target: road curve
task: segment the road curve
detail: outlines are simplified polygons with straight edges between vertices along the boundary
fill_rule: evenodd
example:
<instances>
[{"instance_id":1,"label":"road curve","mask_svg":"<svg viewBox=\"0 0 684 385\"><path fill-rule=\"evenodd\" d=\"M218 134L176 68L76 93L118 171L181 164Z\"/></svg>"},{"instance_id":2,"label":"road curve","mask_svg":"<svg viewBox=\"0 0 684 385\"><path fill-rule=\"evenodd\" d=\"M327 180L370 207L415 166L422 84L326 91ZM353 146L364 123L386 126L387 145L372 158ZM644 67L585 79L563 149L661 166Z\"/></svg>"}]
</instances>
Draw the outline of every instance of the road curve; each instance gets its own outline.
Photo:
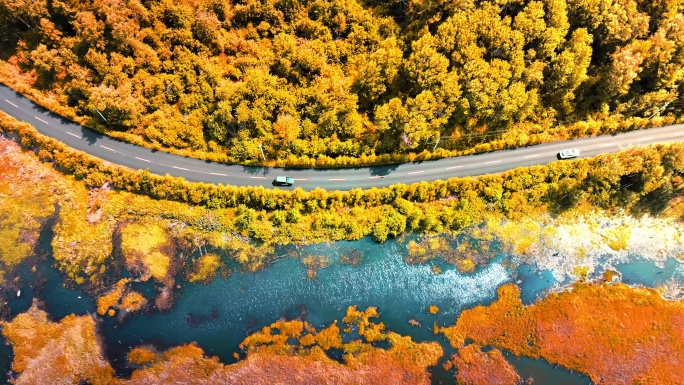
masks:
<instances>
[{"instance_id":1,"label":"road curve","mask_svg":"<svg viewBox=\"0 0 684 385\"><path fill-rule=\"evenodd\" d=\"M556 160L557 152L567 148L578 148L583 158L605 153L617 152L628 146L643 145L679 141L684 141L684 124L635 131L613 135L608 135L542 144L511 150L498 151L484 154L394 165L336 169L288 169L220 164L158 151L120 141L79 125L46 110L4 85L0 84L0 109L17 119L32 124L43 134L56 139L76 149L83 151L107 161L135 169L147 169L154 174L178 176L190 181L241 186L257 186L272 187L272 182L277 175L293 176L296 186L308 190L319 187L329 190L347 190L355 188L383 187L399 183L412 183L457 177L472 176L501 172L523 166L546 164Z\"/></svg>"}]
</instances>

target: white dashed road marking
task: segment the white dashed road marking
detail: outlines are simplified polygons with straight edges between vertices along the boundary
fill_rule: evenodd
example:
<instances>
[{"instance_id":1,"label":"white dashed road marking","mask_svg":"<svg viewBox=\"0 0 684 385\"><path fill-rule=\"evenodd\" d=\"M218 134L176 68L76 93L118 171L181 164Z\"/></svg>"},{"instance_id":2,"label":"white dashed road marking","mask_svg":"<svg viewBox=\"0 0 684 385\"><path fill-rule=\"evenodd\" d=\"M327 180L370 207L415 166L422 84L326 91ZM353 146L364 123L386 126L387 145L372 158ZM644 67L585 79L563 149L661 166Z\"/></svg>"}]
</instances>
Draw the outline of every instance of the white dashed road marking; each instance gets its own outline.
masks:
<instances>
[{"instance_id":1,"label":"white dashed road marking","mask_svg":"<svg viewBox=\"0 0 684 385\"><path fill-rule=\"evenodd\" d=\"M145 159L137 157L134 158L145 162L152 163L150 160Z\"/></svg>"},{"instance_id":2,"label":"white dashed road marking","mask_svg":"<svg viewBox=\"0 0 684 385\"><path fill-rule=\"evenodd\" d=\"M227 174L219 173L210 172L209 174L213 175L224 176L228 176Z\"/></svg>"},{"instance_id":3,"label":"white dashed road marking","mask_svg":"<svg viewBox=\"0 0 684 385\"><path fill-rule=\"evenodd\" d=\"M250 179L267 179L266 177L260 176L254 176L250 177Z\"/></svg>"},{"instance_id":4,"label":"white dashed road marking","mask_svg":"<svg viewBox=\"0 0 684 385\"><path fill-rule=\"evenodd\" d=\"M486 165L489 164L494 164L502 162L502 160L494 160L496 161L491 161L483 163Z\"/></svg>"},{"instance_id":5,"label":"white dashed road marking","mask_svg":"<svg viewBox=\"0 0 684 385\"><path fill-rule=\"evenodd\" d=\"M48 122L40 118L36 117L35 117L36 119L46 124L50 124Z\"/></svg>"},{"instance_id":6,"label":"white dashed road marking","mask_svg":"<svg viewBox=\"0 0 684 385\"><path fill-rule=\"evenodd\" d=\"M189 171L189 169L175 166L169 166L175 169L183 170L185 171Z\"/></svg>"},{"instance_id":7,"label":"white dashed road marking","mask_svg":"<svg viewBox=\"0 0 684 385\"><path fill-rule=\"evenodd\" d=\"M333 181L346 181L346 178L331 178L328 180Z\"/></svg>"},{"instance_id":8,"label":"white dashed road marking","mask_svg":"<svg viewBox=\"0 0 684 385\"><path fill-rule=\"evenodd\" d=\"M114 152L116 152L116 150L114 150L105 146L101 145L99 146L107 150Z\"/></svg>"},{"instance_id":9,"label":"white dashed road marking","mask_svg":"<svg viewBox=\"0 0 684 385\"><path fill-rule=\"evenodd\" d=\"M616 145L615 143L606 143L602 144L599 144L598 147L608 147Z\"/></svg>"},{"instance_id":10,"label":"white dashed road marking","mask_svg":"<svg viewBox=\"0 0 684 385\"><path fill-rule=\"evenodd\" d=\"M455 166L447 167L446 169L448 170L461 168L464 166L460 165L459 166Z\"/></svg>"},{"instance_id":11,"label":"white dashed road marking","mask_svg":"<svg viewBox=\"0 0 684 385\"><path fill-rule=\"evenodd\" d=\"M294 181L306 181L306 179L300 179L294 178Z\"/></svg>"},{"instance_id":12,"label":"white dashed road marking","mask_svg":"<svg viewBox=\"0 0 684 385\"><path fill-rule=\"evenodd\" d=\"M373 176L369 177L369 179L373 179L384 178L384 176Z\"/></svg>"},{"instance_id":13,"label":"white dashed road marking","mask_svg":"<svg viewBox=\"0 0 684 385\"><path fill-rule=\"evenodd\" d=\"M538 154L534 154L532 155L524 156L523 159L527 159L541 156Z\"/></svg>"},{"instance_id":14,"label":"white dashed road marking","mask_svg":"<svg viewBox=\"0 0 684 385\"><path fill-rule=\"evenodd\" d=\"M411 172L407 173L408 175L417 174L423 173L425 171L413 171L415 172Z\"/></svg>"},{"instance_id":15,"label":"white dashed road marking","mask_svg":"<svg viewBox=\"0 0 684 385\"><path fill-rule=\"evenodd\" d=\"M5 101L16 108L20 108L15 104L6 99L5 100Z\"/></svg>"},{"instance_id":16,"label":"white dashed road marking","mask_svg":"<svg viewBox=\"0 0 684 385\"><path fill-rule=\"evenodd\" d=\"M73 133L69 132L65 132L68 134L77 138L82 139L82 137Z\"/></svg>"}]
</instances>

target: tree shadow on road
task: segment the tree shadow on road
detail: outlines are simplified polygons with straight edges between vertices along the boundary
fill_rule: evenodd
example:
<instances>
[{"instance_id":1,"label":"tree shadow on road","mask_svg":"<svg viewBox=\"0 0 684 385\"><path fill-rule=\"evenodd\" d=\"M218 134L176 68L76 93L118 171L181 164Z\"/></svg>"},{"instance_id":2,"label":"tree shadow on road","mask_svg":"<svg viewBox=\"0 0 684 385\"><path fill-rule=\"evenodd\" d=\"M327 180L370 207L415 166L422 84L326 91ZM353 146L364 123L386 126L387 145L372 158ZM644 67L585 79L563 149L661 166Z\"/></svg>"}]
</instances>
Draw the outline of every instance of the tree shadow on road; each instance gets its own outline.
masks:
<instances>
[{"instance_id":1,"label":"tree shadow on road","mask_svg":"<svg viewBox=\"0 0 684 385\"><path fill-rule=\"evenodd\" d=\"M369 167L369 169L371 176L386 176L390 174L392 172L396 171L399 166L399 164L392 164L394 165L373 166Z\"/></svg>"},{"instance_id":2,"label":"tree shadow on road","mask_svg":"<svg viewBox=\"0 0 684 385\"><path fill-rule=\"evenodd\" d=\"M243 166L243 171L248 174L253 175L261 176L265 176L269 174L271 170L269 167L261 166Z\"/></svg>"}]
</instances>

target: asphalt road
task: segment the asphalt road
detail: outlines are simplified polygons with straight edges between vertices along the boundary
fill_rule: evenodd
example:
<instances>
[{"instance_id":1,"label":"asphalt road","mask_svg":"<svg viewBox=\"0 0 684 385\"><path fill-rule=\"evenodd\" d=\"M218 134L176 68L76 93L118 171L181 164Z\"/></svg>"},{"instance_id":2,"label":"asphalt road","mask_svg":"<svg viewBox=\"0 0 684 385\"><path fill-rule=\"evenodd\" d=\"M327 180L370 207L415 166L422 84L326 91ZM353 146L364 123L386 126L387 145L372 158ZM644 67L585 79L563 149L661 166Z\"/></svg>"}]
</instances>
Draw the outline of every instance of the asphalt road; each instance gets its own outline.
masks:
<instances>
[{"instance_id":1,"label":"asphalt road","mask_svg":"<svg viewBox=\"0 0 684 385\"><path fill-rule=\"evenodd\" d=\"M190 181L241 186L257 186L272 187L273 180L279 175L292 176L295 180L295 187L277 187L288 189L299 187L309 190L319 186L328 190L346 190L357 188L381 187L399 183L411 183L466 176L474 176L501 172L523 166L546 164L557 160L558 151L574 147L581 151L581 157L589 157L604 153L617 152L626 147L684 140L684 125L675 125L617 134L550 143L477 155L395 165L337 169L287 169L220 164L153 150L117 140L76 124L41 107L4 85L0 84L0 109L17 119L32 124L40 132L73 147L110 162L136 169L147 169L154 174L180 176Z\"/></svg>"}]
</instances>

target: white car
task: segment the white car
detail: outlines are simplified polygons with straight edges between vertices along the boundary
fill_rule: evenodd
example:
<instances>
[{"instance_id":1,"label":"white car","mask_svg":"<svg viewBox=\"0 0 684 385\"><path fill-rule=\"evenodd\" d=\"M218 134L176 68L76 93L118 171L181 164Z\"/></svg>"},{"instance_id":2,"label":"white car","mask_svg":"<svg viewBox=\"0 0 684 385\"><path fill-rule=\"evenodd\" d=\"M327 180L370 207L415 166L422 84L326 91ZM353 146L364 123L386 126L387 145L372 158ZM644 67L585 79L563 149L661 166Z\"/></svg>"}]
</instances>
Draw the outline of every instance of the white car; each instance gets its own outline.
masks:
<instances>
[{"instance_id":1,"label":"white car","mask_svg":"<svg viewBox=\"0 0 684 385\"><path fill-rule=\"evenodd\" d=\"M559 153L558 155L560 159L569 159L578 157L580 155L580 151L577 149L567 149L569 150L564 150Z\"/></svg>"},{"instance_id":2,"label":"white car","mask_svg":"<svg viewBox=\"0 0 684 385\"><path fill-rule=\"evenodd\" d=\"M281 176L277 176L273 183L273 185L287 186L292 186L294 183L294 179L291 177Z\"/></svg>"}]
</instances>

